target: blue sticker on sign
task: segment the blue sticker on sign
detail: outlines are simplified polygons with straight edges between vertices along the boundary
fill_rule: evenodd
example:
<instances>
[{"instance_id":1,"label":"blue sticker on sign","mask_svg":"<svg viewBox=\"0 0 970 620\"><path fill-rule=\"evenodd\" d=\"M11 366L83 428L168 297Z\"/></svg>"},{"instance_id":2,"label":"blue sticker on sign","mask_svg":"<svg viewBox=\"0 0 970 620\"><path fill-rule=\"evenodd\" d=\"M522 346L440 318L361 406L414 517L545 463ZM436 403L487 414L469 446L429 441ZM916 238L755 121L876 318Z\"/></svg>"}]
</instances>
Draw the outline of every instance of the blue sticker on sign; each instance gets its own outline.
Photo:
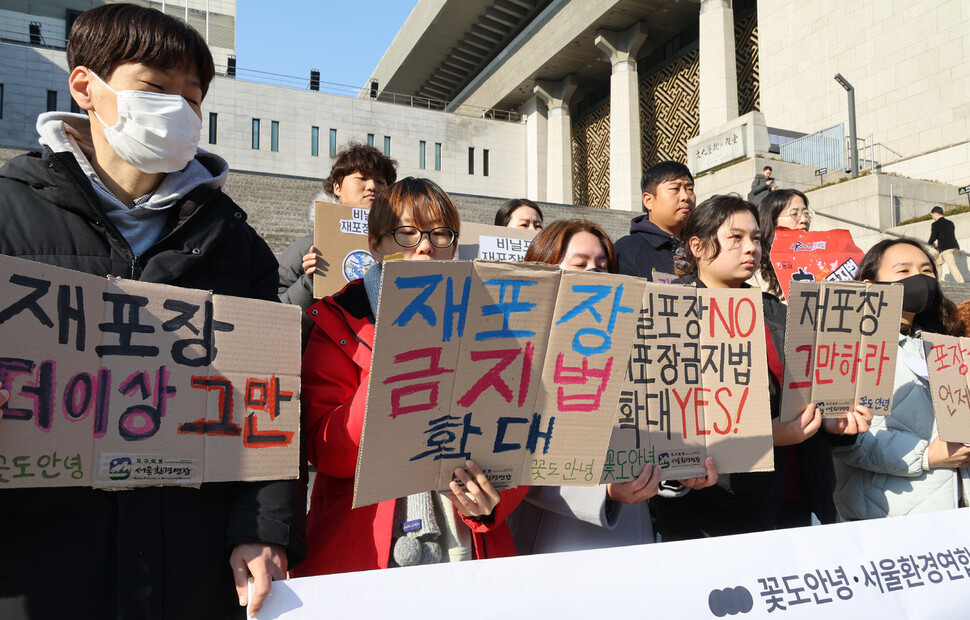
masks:
<instances>
[{"instance_id":1,"label":"blue sticker on sign","mask_svg":"<svg viewBox=\"0 0 970 620\"><path fill-rule=\"evenodd\" d=\"M407 533L421 529L423 520L419 519L414 520L403 523L403 532Z\"/></svg>"}]
</instances>

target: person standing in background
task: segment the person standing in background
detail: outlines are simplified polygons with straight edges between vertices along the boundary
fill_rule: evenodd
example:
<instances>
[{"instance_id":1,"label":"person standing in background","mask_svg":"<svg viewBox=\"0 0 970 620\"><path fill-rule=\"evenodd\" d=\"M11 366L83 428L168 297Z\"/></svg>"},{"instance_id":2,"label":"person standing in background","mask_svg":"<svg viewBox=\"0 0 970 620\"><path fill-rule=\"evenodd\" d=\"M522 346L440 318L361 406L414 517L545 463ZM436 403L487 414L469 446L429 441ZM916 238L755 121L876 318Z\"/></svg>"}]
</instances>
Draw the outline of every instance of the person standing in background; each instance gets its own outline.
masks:
<instances>
[{"instance_id":1,"label":"person standing in background","mask_svg":"<svg viewBox=\"0 0 970 620\"><path fill-rule=\"evenodd\" d=\"M934 221L931 226L931 235L928 241L929 245L936 248L941 256L936 260L939 279L942 281L942 273L941 269L943 262L945 262L954 280L960 283L965 282L962 271L956 259L956 255L960 247L955 236L955 226L953 222L944 217L943 208L935 205L931 210L931 215Z\"/></svg>"},{"instance_id":2,"label":"person standing in background","mask_svg":"<svg viewBox=\"0 0 970 620\"><path fill-rule=\"evenodd\" d=\"M749 201L757 205L772 191L778 189L775 181L771 175L773 171L771 166L765 166L761 174L756 175L751 185L751 192L749 196Z\"/></svg>"}]
</instances>

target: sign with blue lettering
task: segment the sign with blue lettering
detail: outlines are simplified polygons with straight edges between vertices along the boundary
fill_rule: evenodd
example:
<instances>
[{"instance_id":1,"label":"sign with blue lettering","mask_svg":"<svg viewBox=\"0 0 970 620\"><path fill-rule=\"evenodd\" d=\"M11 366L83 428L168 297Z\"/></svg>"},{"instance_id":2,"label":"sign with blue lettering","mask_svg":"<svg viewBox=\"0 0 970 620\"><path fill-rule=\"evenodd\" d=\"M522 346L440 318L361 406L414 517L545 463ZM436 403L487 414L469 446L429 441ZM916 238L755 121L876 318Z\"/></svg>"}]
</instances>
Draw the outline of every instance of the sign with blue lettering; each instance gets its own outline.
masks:
<instances>
[{"instance_id":1,"label":"sign with blue lettering","mask_svg":"<svg viewBox=\"0 0 970 620\"><path fill-rule=\"evenodd\" d=\"M497 490L523 485L587 485L599 482L645 281L640 279L607 274L564 271L555 266L490 262L402 261L384 264L365 424L358 461L355 507L427 490L446 490L455 470L470 458L480 465Z\"/></svg>"}]
</instances>

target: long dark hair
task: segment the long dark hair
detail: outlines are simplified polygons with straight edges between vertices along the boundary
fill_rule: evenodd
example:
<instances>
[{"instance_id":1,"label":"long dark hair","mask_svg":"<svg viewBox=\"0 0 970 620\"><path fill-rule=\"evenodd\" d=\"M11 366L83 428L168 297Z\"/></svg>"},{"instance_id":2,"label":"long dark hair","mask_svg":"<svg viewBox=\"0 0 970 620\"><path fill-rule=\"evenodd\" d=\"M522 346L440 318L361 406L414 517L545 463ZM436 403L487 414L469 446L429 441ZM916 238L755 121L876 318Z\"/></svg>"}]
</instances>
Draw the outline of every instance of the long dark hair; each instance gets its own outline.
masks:
<instances>
[{"instance_id":1,"label":"long dark hair","mask_svg":"<svg viewBox=\"0 0 970 620\"><path fill-rule=\"evenodd\" d=\"M964 335L964 326L958 317L955 304L943 295L942 289L938 289L936 297L932 306L915 317L914 325L925 331L960 336ZM937 266L933 258L921 243L908 239L886 239L879 242L868 251L863 258L856 276L856 280L878 281L877 274L884 255L887 250L895 245L904 244L910 245L922 251L929 259L933 272L933 276L938 278ZM907 329L901 324L901 334Z\"/></svg>"},{"instance_id":2,"label":"long dark hair","mask_svg":"<svg viewBox=\"0 0 970 620\"><path fill-rule=\"evenodd\" d=\"M759 225L761 232L762 255L758 273L766 284L769 293L781 298L783 292L775 271L772 264L770 256L778 218L793 197L801 197L807 209L809 203L808 199L804 193L794 189L780 189L768 193L763 199L759 207Z\"/></svg>"},{"instance_id":3,"label":"long dark hair","mask_svg":"<svg viewBox=\"0 0 970 620\"><path fill-rule=\"evenodd\" d=\"M735 213L744 212L750 213L758 223L758 210L754 205L735 194L728 195L715 195L707 199L695 207L690 213L681 232L681 238L684 243L684 264L678 268L679 275L697 274L697 259L690 250L689 245L691 239L695 237L701 241L704 247L713 249L712 259L718 256L721 250L720 244L717 238L717 233L721 226Z\"/></svg>"}]
</instances>

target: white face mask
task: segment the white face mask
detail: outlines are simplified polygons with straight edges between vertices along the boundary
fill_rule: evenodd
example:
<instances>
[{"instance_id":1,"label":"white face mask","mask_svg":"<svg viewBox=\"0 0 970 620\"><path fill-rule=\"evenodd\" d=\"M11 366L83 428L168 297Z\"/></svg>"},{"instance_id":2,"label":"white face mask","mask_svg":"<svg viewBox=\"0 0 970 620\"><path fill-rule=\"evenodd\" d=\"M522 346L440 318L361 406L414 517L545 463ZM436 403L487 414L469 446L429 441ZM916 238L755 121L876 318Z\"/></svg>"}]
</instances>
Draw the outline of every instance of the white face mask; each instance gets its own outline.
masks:
<instances>
[{"instance_id":1,"label":"white face mask","mask_svg":"<svg viewBox=\"0 0 970 620\"><path fill-rule=\"evenodd\" d=\"M181 170L194 158L200 138L202 122L200 118L181 95L167 94L133 90L115 91L101 78L92 72L109 90L116 94L118 119L115 125L109 127L95 111L95 115L104 127L104 135L110 146L121 159L141 171L149 174L168 173Z\"/></svg>"}]
</instances>

